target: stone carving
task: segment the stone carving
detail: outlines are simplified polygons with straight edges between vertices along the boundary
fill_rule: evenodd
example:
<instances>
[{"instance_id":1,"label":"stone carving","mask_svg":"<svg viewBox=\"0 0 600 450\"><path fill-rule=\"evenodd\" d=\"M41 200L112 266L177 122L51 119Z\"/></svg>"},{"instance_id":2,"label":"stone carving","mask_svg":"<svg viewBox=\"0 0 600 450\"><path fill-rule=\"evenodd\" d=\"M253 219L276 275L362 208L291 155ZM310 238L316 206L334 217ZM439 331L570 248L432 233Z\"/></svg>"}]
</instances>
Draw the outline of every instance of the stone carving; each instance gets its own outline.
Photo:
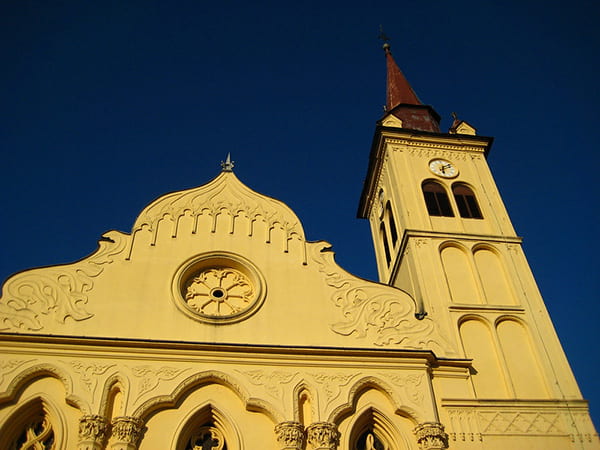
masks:
<instances>
[{"instance_id":1,"label":"stone carving","mask_svg":"<svg viewBox=\"0 0 600 450\"><path fill-rule=\"evenodd\" d=\"M275 426L275 431L279 445L281 450L300 450L303 448L304 440L304 429L303 425L297 422L288 421L290 422L283 422Z\"/></svg>"},{"instance_id":2,"label":"stone carving","mask_svg":"<svg viewBox=\"0 0 600 450\"><path fill-rule=\"evenodd\" d=\"M415 428L414 432L421 450L440 450L448 448L448 436L444 430L444 426L439 423L431 422L427 422L421 424Z\"/></svg>"},{"instance_id":3,"label":"stone carving","mask_svg":"<svg viewBox=\"0 0 600 450\"><path fill-rule=\"evenodd\" d=\"M375 345L382 346L401 344L404 348L421 349L426 348L443 353L450 347L436 330L434 321L428 317L418 321L415 316L416 308L414 300L404 291L363 280L345 272L333 261L333 253L327 250L327 243L321 241L320 245L310 246L312 260L317 263L320 272L324 274L326 283L336 289L332 297L333 304L340 309L344 320L330 325L331 330L340 335L372 339Z\"/></svg>"},{"instance_id":4,"label":"stone carving","mask_svg":"<svg viewBox=\"0 0 600 450\"><path fill-rule=\"evenodd\" d=\"M76 321L86 320L94 316L86 308L88 298L86 293L92 290L95 278L103 272L105 265L113 262L116 256L124 250L129 239L128 235L115 231L109 231L103 235L96 253L78 262L72 264L34 269L16 274L5 283L0 305L0 330L42 330L48 321L63 323L69 317Z\"/></svg>"},{"instance_id":5,"label":"stone carving","mask_svg":"<svg viewBox=\"0 0 600 450\"><path fill-rule=\"evenodd\" d=\"M80 374L80 381L85 390L94 396L98 381L98 376L104 374L109 368L114 366L116 364L97 364L99 363L84 364L79 361L69 361L70 364L76 373Z\"/></svg>"},{"instance_id":6,"label":"stone carving","mask_svg":"<svg viewBox=\"0 0 600 450\"><path fill-rule=\"evenodd\" d=\"M141 420L134 417L122 416L114 419L112 423L112 438L115 443L123 444L131 446L130 448L136 448L138 442L143 428L143 424Z\"/></svg>"},{"instance_id":7,"label":"stone carving","mask_svg":"<svg viewBox=\"0 0 600 450\"><path fill-rule=\"evenodd\" d=\"M103 449L108 436L110 427L107 419L98 415L85 415L80 418L78 435L79 439L78 447L82 450L98 450Z\"/></svg>"},{"instance_id":8,"label":"stone carving","mask_svg":"<svg viewBox=\"0 0 600 450\"><path fill-rule=\"evenodd\" d=\"M283 230L286 242L294 237L304 241L304 232L298 219L291 209L281 202L254 192L238 180L232 172L223 172L210 182L200 187L168 194L158 199L151 204L141 213L133 227L133 234L145 228L153 234L152 243L155 244L159 222L165 217L170 217L174 223L179 223L179 219L185 215L193 217L196 225L200 216L210 217L212 224L209 232L216 232L221 225L216 218L220 215L229 216L225 232L232 233L242 232L251 236L256 232L253 226L240 230L234 226L235 218L242 217L251 223L265 222L267 232L263 239L269 243L271 230L276 228ZM191 232L197 232L196 226ZM171 235L176 236L177 230Z\"/></svg>"},{"instance_id":9,"label":"stone carving","mask_svg":"<svg viewBox=\"0 0 600 450\"><path fill-rule=\"evenodd\" d=\"M311 445L313 450L336 450L339 442L339 432L338 432L335 424L327 422L319 422L311 424L307 428L307 441L309 445Z\"/></svg>"},{"instance_id":10,"label":"stone carving","mask_svg":"<svg viewBox=\"0 0 600 450\"><path fill-rule=\"evenodd\" d=\"M424 397L422 384L423 374L419 374L417 375L410 375L406 376L396 375L388 375L391 381L398 386L402 386L404 393L404 397L411 401L414 404L419 405L423 404Z\"/></svg>"},{"instance_id":11,"label":"stone carving","mask_svg":"<svg viewBox=\"0 0 600 450\"><path fill-rule=\"evenodd\" d=\"M267 372L262 370L237 371L240 373L247 376L252 383L258 386L263 386L268 393L273 397L279 400L283 400L283 386L281 385L291 382L293 378L297 375L297 372L293 373L278 371Z\"/></svg>"},{"instance_id":12,"label":"stone carving","mask_svg":"<svg viewBox=\"0 0 600 450\"><path fill-rule=\"evenodd\" d=\"M236 314L250 307L256 296L254 288L249 279L241 272L232 268L207 268L196 274L186 283L185 292L185 298L187 305L200 314L211 316L227 316Z\"/></svg>"},{"instance_id":13,"label":"stone carving","mask_svg":"<svg viewBox=\"0 0 600 450\"><path fill-rule=\"evenodd\" d=\"M225 440L223 434L216 427L206 426L201 428L192 436L186 449L187 450L222 450L225 445Z\"/></svg>"},{"instance_id":14,"label":"stone carving","mask_svg":"<svg viewBox=\"0 0 600 450\"><path fill-rule=\"evenodd\" d=\"M475 414L473 409L465 409L460 408L456 409L448 409L449 418L450 418L451 431L448 433L451 440L456 441L468 441L473 442L477 441L479 442L484 441L481 432L480 434Z\"/></svg>"},{"instance_id":15,"label":"stone carving","mask_svg":"<svg viewBox=\"0 0 600 450\"><path fill-rule=\"evenodd\" d=\"M139 385L138 396L141 396L151 391L157 387L160 381L167 381L172 380L187 369L178 369L170 367L165 367L155 368L146 365L144 366L137 366L132 368L133 375L141 379Z\"/></svg>"},{"instance_id":16,"label":"stone carving","mask_svg":"<svg viewBox=\"0 0 600 450\"><path fill-rule=\"evenodd\" d=\"M345 375L339 374L334 374L330 375L321 373L313 373L312 376L316 382L323 385L323 390L325 394L326 398L326 404L329 405L331 401L338 397L340 393L342 387L347 385L350 381L356 374Z\"/></svg>"},{"instance_id":17,"label":"stone carving","mask_svg":"<svg viewBox=\"0 0 600 450\"><path fill-rule=\"evenodd\" d=\"M560 415L555 412L546 412L510 411L506 412L500 411L479 411L477 415L481 425L482 433L487 434L560 434L564 433L560 420Z\"/></svg>"},{"instance_id":18,"label":"stone carving","mask_svg":"<svg viewBox=\"0 0 600 450\"><path fill-rule=\"evenodd\" d=\"M4 377L19 367L27 362L31 362L33 360L26 360L11 359L7 360L0 360L0 384L1 386L4 380Z\"/></svg>"}]
</instances>

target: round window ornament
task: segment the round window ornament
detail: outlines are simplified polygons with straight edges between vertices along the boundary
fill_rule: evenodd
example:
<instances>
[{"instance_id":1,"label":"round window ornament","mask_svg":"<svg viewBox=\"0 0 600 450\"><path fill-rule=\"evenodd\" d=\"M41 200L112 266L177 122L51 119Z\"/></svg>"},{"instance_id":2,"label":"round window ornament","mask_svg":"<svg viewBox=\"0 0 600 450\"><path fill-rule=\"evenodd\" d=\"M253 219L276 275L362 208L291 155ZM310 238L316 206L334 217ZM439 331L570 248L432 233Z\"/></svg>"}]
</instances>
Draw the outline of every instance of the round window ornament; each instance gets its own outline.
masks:
<instances>
[{"instance_id":1,"label":"round window ornament","mask_svg":"<svg viewBox=\"0 0 600 450\"><path fill-rule=\"evenodd\" d=\"M210 323L221 324L238 322L245 319L257 311L265 300L266 288L264 277L252 263L238 255L223 252L204 254L193 258L184 264L178 271L173 284L174 295L177 306L187 315L197 320Z\"/></svg>"}]
</instances>

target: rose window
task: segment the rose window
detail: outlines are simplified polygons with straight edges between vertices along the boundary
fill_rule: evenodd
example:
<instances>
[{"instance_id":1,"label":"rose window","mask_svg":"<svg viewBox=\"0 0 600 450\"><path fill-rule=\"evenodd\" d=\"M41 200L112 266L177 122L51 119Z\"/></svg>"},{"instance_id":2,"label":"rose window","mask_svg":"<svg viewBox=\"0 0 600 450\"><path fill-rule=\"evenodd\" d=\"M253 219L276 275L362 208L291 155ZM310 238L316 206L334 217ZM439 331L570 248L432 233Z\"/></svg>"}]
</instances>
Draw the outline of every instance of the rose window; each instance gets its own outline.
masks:
<instances>
[{"instance_id":1,"label":"rose window","mask_svg":"<svg viewBox=\"0 0 600 450\"><path fill-rule=\"evenodd\" d=\"M185 301L189 307L203 315L220 317L238 314L247 308L253 300L255 295L254 289L249 279L240 271L230 268L215 267L205 269L194 275L188 283L185 295Z\"/></svg>"},{"instance_id":2,"label":"rose window","mask_svg":"<svg viewBox=\"0 0 600 450\"><path fill-rule=\"evenodd\" d=\"M188 316L196 320L216 324L221 324L237 322L243 320L253 314L261 307L266 295L266 286L264 278L254 264L239 255L223 252L198 255L190 259L179 268L173 280L173 292L177 307Z\"/></svg>"}]
</instances>

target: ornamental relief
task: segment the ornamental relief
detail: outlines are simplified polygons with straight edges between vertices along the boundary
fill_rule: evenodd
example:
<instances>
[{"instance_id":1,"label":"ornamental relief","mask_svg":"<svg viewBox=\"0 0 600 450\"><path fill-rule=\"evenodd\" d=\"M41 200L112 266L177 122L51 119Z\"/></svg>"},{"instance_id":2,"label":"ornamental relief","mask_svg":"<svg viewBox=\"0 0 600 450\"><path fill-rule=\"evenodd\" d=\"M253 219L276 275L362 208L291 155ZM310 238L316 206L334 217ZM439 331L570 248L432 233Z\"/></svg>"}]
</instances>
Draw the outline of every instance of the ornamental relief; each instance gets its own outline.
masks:
<instances>
[{"instance_id":1,"label":"ornamental relief","mask_svg":"<svg viewBox=\"0 0 600 450\"><path fill-rule=\"evenodd\" d=\"M99 249L91 256L81 261L71 264L28 270L15 275L5 283L0 304L0 331L40 331L50 322L63 324L67 318L80 322L94 316L87 308L88 294L93 288L95 279L104 271L105 265L111 264L127 245L130 236L117 231L108 231L99 242Z\"/></svg>"},{"instance_id":2,"label":"ornamental relief","mask_svg":"<svg viewBox=\"0 0 600 450\"><path fill-rule=\"evenodd\" d=\"M94 397L100 375L104 375L108 369L115 366L114 364L83 363L78 360L66 362L64 364L69 364L79 376L80 384L87 393L93 398Z\"/></svg>"},{"instance_id":3,"label":"ornamental relief","mask_svg":"<svg viewBox=\"0 0 600 450\"><path fill-rule=\"evenodd\" d=\"M411 403L418 406L422 406L424 401L424 395L423 391L429 387L423 382L424 374L407 375L405 376L402 375L388 374L387 378L391 380L394 385L401 388L402 398L406 399Z\"/></svg>"},{"instance_id":4,"label":"ornamental relief","mask_svg":"<svg viewBox=\"0 0 600 450\"><path fill-rule=\"evenodd\" d=\"M455 144L426 141L421 142L408 139L400 139L396 138L392 139L386 139L386 143L396 146L402 146L410 151L429 150L434 151L436 155L440 155L440 152L446 152L450 155L464 155L466 151L473 152L477 152L481 153L485 150L486 146L485 144L477 145L470 145L466 144L458 145Z\"/></svg>"},{"instance_id":5,"label":"ornamental relief","mask_svg":"<svg viewBox=\"0 0 600 450\"><path fill-rule=\"evenodd\" d=\"M339 312L340 321L330 324L330 328L334 333L344 336L352 336L359 339L366 339L378 346L401 345L405 348L420 349L431 349L442 354L450 351L450 346L436 328L434 321L428 317L419 320L415 317L416 309L415 302L406 292L357 278L344 271L333 261L333 253L326 251L328 244L321 241L320 245L312 245L310 248L312 260L318 265L318 269L324 276L326 284L335 289L331 300Z\"/></svg>"},{"instance_id":6,"label":"ornamental relief","mask_svg":"<svg viewBox=\"0 0 600 450\"><path fill-rule=\"evenodd\" d=\"M137 386L137 399L157 388L162 381L171 381L187 370L187 368L181 369L165 366L158 368L146 365L141 366L135 366L130 368L134 376L139 380Z\"/></svg>"},{"instance_id":7,"label":"ornamental relief","mask_svg":"<svg viewBox=\"0 0 600 450\"><path fill-rule=\"evenodd\" d=\"M251 383L257 386L262 386L269 395L281 402L284 400L284 385L289 384L298 374L298 372L268 371L258 369L254 370L242 371L238 370L237 372L246 376Z\"/></svg>"},{"instance_id":8,"label":"ornamental relief","mask_svg":"<svg viewBox=\"0 0 600 450\"><path fill-rule=\"evenodd\" d=\"M411 156L423 158L428 158L437 157L444 158L452 160L467 161L469 157L468 153L443 150L439 150L428 148L410 148L408 152ZM475 151L481 151L479 148Z\"/></svg>"},{"instance_id":9,"label":"ornamental relief","mask_svg":"<svg viewBox=\"0 0 600 450\"><path fill-rule=\"evenodd\" d=\"M34 361L33 360L6 359L8 360L0 360L0 387L4 382L4 378L9 374L17 369L24 364Z\"/></svg>"},{"instance_id":10,"label":"ornamental relief","mask_svg":"<svg viewBox=\"0 0 600 450\"><path fill-rule=\"evenodd\" d=\"M160 221L167 216L176 224L185 216L193 218L196 223L192 232L196 233L198 218L202 216L210 217L212 224L210 232L217 231L217 216L227 214L232 218L241 217L247 218L250 223L264 221L267 231L276 228L283 230L286 240L296 237L304 241L304 232L299 220L289 207L277 200L262 195L253 191L238 180L232 172L222 172L217 178L202 186L165 195L148 206L137 219L133 228L134 232L145 228L152 231L154 236L153 241ZM233 226L236 221L229 221L229 226L226 231L231 233L238 232ZM250 236L254 235L254 226L240 231ZM176 225L173 238L177 233ZM266 242L269 240L267 235Z\"/></svg>"}]
</instances>

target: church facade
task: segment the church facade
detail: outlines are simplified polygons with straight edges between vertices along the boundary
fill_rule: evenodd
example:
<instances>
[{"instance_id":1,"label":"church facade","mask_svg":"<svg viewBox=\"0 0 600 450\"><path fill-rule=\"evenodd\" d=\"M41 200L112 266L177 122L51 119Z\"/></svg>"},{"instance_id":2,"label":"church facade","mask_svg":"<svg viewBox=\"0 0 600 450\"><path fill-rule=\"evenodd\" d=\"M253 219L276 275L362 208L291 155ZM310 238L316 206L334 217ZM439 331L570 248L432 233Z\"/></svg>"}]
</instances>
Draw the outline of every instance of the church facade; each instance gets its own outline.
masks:
<instances>
[{"instance_id":1,"label":"church facade","mask_svg":"<svg viewBox=\"0 0 600 450\"><path fill-rule=\"evenodd\" d=\"M307 242L299 218L284 203L254 191L237 179L229 158L216 178L199 187L167 194L150 203L139 215L130 233L111 231L102 236L96 253L72 264L33 269L15 274L4 283L0 305L0 449L152 450L157 449L196 450L307 450L526 449L599 449L600 444L588 411L561 346L485 159L493 139L479 136L471 125L456 118L449 132L440 132L438 113L418 100L385 44L388 76L386 112L376 127L358 216L370 221L380 281L371 283L339 268L327 242Z\"/></svg>"}]
</instances>

